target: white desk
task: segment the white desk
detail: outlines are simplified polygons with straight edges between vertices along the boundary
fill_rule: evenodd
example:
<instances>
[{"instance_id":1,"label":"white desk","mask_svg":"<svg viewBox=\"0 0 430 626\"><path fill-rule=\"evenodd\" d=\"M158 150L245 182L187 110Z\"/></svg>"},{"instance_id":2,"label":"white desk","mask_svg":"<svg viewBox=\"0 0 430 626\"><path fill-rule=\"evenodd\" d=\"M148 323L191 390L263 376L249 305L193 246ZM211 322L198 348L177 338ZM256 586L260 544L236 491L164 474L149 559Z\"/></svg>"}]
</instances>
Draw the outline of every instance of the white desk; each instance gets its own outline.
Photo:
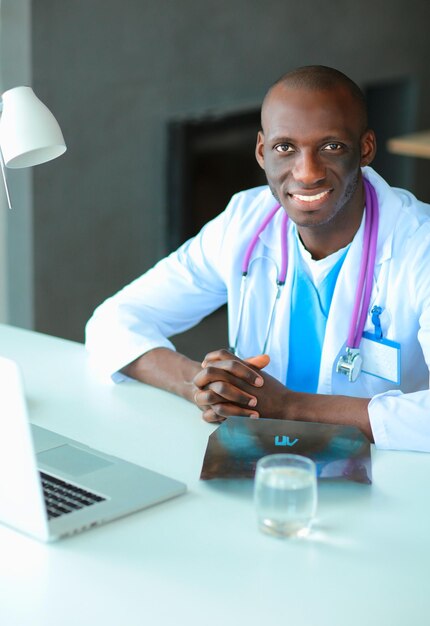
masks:
<instances>
[{"instance_id":1,"label":"white desk","mask_svg":"<svg viewBox=\"0 0 430 626\"><path fill-rule=\"evenodd\" d=\"M201 421L197 408L169 394L133 382L114 386L101 384L90 373L82 345L0 325L0 354L16 359L23 369L32 421L85 443L185 481L190 489L187 495L55 544L44 545L0 525L0 626L85 626L92 624L131 626L186 626L289 624L296 626L397 626L429 624L430 613L430 454L373 451L373 486L346 483L321 484L318 524L311 540L280 541L258 533L254 517L250 483L227 483L222 487L198 481L208 436L214 428Z\"/></svg>"}]
</instances>

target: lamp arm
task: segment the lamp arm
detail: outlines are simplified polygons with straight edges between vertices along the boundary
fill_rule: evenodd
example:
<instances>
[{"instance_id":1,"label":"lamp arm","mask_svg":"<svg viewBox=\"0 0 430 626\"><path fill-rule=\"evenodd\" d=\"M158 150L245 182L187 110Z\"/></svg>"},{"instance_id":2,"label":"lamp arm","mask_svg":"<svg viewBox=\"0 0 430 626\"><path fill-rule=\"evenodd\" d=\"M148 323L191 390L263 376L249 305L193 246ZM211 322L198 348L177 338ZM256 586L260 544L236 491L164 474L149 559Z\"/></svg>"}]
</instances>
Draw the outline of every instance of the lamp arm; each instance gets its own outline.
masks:
<instances>
[{"instance_id":1,"label":"lamp arm","mask_svg":"<svg viewBox=\"0 0 430 626\"><path fill-rule=\"evenodd\" d=\"M8 187L5 169L4 159L0 148L0 163L5 190L9 209L12 209L11 201Z\"/></svg>"},{"instance_id":2,"label":"lamp arm","mask_svg":"<svg viewBox=\"0 0 430 626\"><path fill-rule=\"evenodd\" d=\"M4 187L5 188L8 207L9 207L11 210L12 206L10 199L9 188L7 185L6 175L6 171L3 156L3 154L1 150L1 145L0 147L0 162L1 172L3 177ZM0 115L3 111L3 101L0 97Z\"/></svg>"},{"instance_id":3,"label":"lamp arm","mask_svg":"<svg viewBox=\"0 0 430 626\"><path fill-rule=\"evenodd\" d=\"M5 188L6 195L9 209L12 209L11 200L6 177L5 166L2 152L0 146L0 165L2 173L3 180ZM2 113L3 109L3 101L0 97L0 114Z\"/></svg>"}]
</instances>

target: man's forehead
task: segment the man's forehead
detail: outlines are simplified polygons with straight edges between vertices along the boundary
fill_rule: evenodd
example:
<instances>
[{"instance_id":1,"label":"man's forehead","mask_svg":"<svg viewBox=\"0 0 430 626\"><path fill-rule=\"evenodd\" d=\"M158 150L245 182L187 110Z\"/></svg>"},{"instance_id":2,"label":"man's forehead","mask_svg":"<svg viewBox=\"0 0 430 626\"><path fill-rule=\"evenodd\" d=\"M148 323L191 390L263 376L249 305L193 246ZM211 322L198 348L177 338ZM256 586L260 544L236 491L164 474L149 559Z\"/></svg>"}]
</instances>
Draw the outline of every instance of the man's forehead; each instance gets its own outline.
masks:
<instances>
[{"instance_id":1,"label":"man's forehead","mask_svg":"<svg viewBox=\"0 0 430 626\"><path fill-rule=\"evenodd\" d=\"M332 101L335 104L341 102L350 102L354 100L350 90L341 84L336 84L329 87L312 87L308 85L301 85L291 84L287 81L274 85L268 92L263 102L263 108L270 104L289 100L294 101L303 98L309 98L322 99L328 102Z\"/></svg>"},{"instance_id":2,"label":"man's forehead","mask_svg":"<svg viewBox=\"0 0 430 626\"><path fill-rule=\"evenodd\" d=\"M288 131L304 132L308 126L321 126L321 131L335 134L341 131L356 131L360 125L360 115L356 104L348 91L340 87L329 89L313 89L301 87L293 87L282 85L276 85L267 95L263 103L262 112L262 126L265 133L276 134Z\"/></svg>"}]
</instances>

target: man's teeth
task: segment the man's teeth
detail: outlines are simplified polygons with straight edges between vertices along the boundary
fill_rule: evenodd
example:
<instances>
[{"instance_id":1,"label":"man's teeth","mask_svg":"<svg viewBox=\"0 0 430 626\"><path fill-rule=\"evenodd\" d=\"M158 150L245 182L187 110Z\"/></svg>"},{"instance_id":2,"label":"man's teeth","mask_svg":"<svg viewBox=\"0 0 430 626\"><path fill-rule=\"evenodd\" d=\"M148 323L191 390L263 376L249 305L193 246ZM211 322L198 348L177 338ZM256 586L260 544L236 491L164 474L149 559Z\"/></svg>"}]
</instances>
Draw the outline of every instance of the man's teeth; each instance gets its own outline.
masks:
<instances>
[{"instance_id":1,"label":"man's teeth","mask_svg":"<svg viewBox=\"0 0 430 626\"><path fill-rule=\"evenodd\" d=\"M322 198L329 193L327 192L329 191L325 191L318 194L310 196L308 195L304 195L294 194L294 197L302 201L308 202L312 202L318 200Z\"/></svg>"}]
</instances>

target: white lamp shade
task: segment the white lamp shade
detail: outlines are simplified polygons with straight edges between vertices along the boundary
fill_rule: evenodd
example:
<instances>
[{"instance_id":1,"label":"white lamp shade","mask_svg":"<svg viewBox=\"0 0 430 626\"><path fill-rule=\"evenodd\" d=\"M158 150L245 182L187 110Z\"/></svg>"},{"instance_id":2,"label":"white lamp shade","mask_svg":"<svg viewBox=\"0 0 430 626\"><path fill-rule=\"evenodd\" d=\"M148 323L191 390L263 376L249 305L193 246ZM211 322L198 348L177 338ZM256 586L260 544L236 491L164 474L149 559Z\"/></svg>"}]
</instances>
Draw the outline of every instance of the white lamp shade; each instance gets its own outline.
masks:
<instances>
[{"instance_id":1,"label":"white lamp shade","mask_svg":"<svg viewBox=\"0 0 430 626\"><path fill-rule=\"evenodd\" d=\"M3 110L0 120L0 145L5 165L10 168L21 168L33 166L54 159L64 153L66 149L65 141L60 128L55 118L49 110L36 96L30 87L20 86L7 91L2 95L3 105Z\"/></svg>"}]
</instances>

